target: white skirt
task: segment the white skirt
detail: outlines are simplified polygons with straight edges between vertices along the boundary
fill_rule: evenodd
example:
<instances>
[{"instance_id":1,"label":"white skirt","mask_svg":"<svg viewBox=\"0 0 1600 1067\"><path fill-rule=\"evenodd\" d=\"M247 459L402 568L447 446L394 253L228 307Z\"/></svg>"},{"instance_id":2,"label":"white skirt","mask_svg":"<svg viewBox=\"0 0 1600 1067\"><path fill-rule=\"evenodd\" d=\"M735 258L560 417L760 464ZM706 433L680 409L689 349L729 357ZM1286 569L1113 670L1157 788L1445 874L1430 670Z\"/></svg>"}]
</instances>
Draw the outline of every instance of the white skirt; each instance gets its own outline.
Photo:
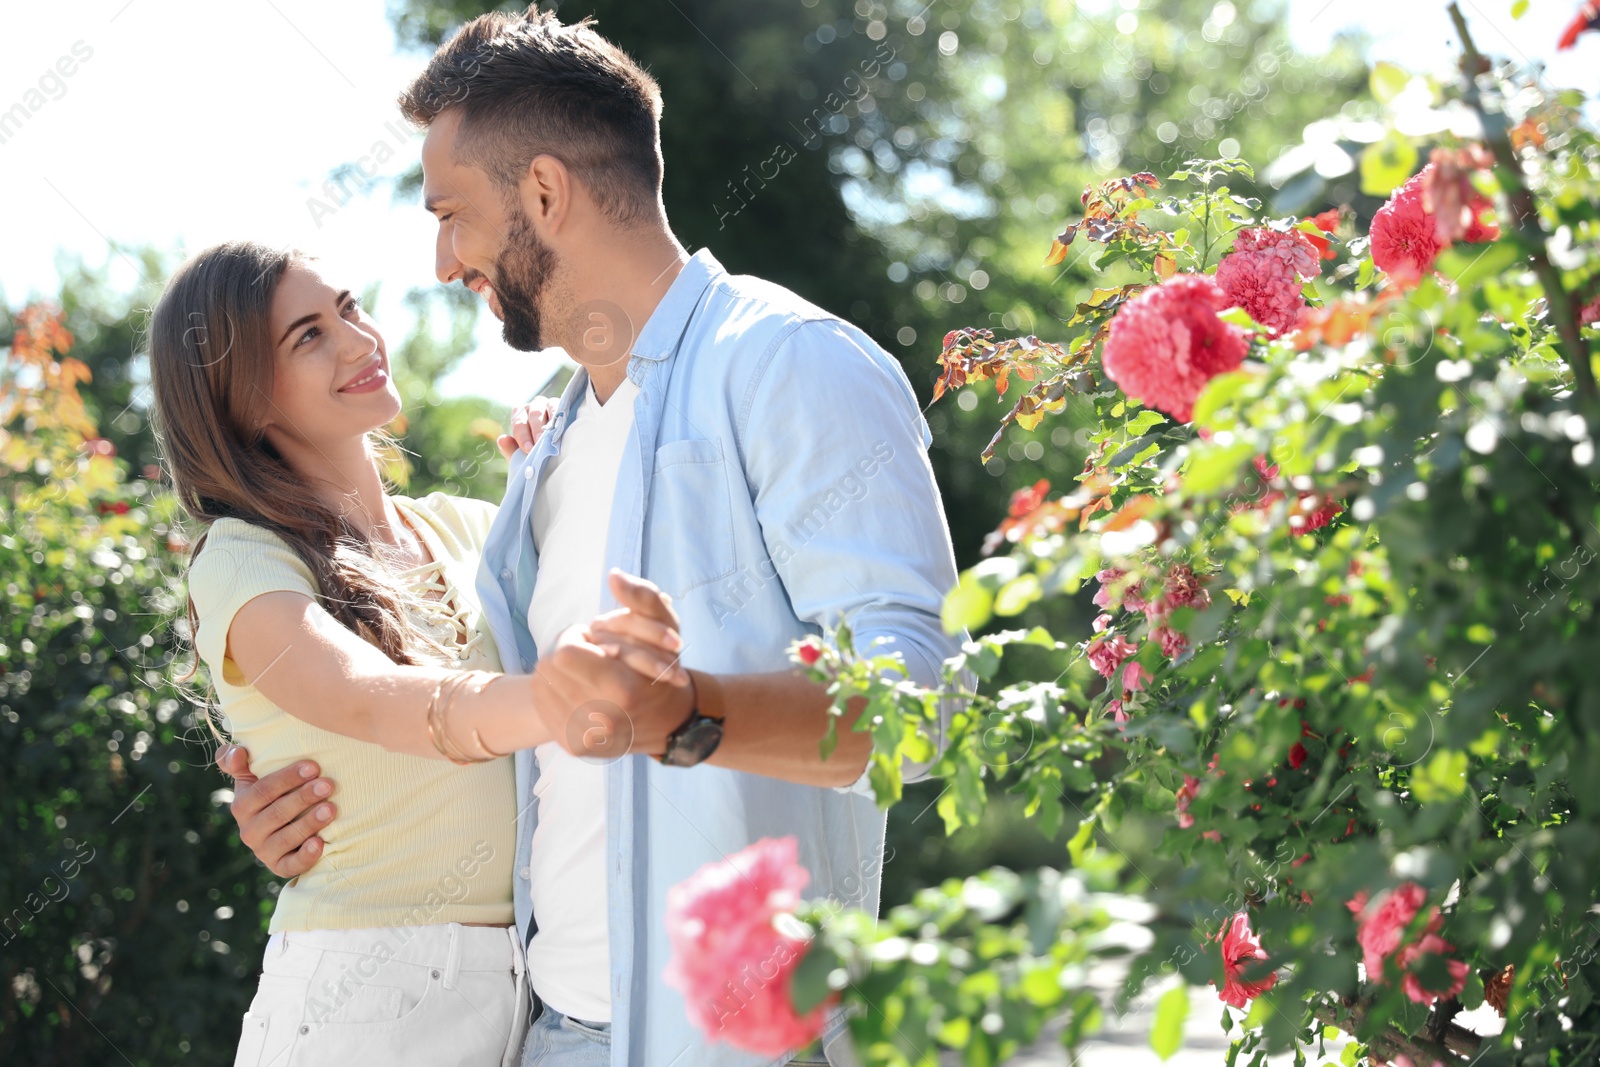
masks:
<instances>
[{"instance_id":1,"label":"white skirt","mask_svg":"<svg viewBox=\"0 0 1600 1067\"><path fill-rule=\"evenodd\" d=\"M475 927L454 923L425 926L277 933L268 940L259 987L246 1016L234 1067L353 1067L358 1064L433 1065L447 1063L475 1067L510 1067L518 1063L528 1022L529 994L522 947L514 927Z\"/></svg>"}]
</instances>

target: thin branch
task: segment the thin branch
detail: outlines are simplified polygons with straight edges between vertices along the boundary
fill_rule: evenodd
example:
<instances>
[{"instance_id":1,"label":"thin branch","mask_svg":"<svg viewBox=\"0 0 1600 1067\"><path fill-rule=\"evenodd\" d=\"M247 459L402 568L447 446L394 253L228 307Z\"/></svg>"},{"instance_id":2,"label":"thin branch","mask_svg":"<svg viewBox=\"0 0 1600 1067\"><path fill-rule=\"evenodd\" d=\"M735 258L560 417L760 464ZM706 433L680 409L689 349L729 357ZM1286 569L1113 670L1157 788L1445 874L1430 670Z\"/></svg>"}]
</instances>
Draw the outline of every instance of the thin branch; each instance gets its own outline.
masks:
<instances>
[{"instance_id":1,"label":"thin branch","mask_svg":"<svg viewBox=\"0 0 1600 1067\"><path fill-rule=\"evenodd\" d=\"M1491 113L1485 108L1477 77L1489 69L1489 63L1478 51L1458 4L1452 0L1447 9L1463 46L1461 67L1465 100L1480 119L1486 144L1497 162L1496 175L1506 194L1513 231L1526 249L1546 296L1567 363L1572 367L1578 395L1590 407L1600 403L1600 392L1591 366L1588 346L1582 339L1577 301L1563 286L1558 269L1549 260L1546 249L1547 237L1539 222L1536 204L1511 141L1507 118L1503 112Z\"/></svg>"},{"instance_id":2,"label":"thin branch","mask_svg":"<svg viewBox=\"0 0 1600 1067\"><path fill-rule=\"evenodd\" d=\"M1482 1037L1454 1023L1446 1022L1440 1029L1440 1042L1425 1037L1406 1035L1388 1026L1368 1042L1379 1055L1391 1059L1403 1054L1417 1063L1464 1063L1478 1053L1483 1041ZM1333 1025L1350 1034L1357 1034L1371 1009L1370 1002L1354 998L1343 998L1339 1001L1326 1000L1313 1007L1313 1015L1320 1022Z\"/></svg>"}]
</instances>

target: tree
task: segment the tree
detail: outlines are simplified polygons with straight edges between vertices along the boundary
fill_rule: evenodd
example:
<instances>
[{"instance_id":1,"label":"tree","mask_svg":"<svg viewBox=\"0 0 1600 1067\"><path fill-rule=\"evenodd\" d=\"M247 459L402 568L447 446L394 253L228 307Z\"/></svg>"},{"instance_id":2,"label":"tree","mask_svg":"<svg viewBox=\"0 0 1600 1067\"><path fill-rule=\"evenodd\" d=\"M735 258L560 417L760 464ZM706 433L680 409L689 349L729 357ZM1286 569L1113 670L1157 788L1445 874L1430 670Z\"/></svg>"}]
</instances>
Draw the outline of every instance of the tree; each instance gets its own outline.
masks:
<instances>
[{"instance_id":1,"label":"tree","mask_svg":"<svg viewBox=\"0 0 1600 1067\"><path fill-rule=\"evenodd\" d=\"M181 560L186 545L176 525L175 501L150 480L130 477L129 466L90 418L93 402L80 391L92 374L59 312L34 305L13 316L15 333L0 379L0 565L6 577L0 621L0 758L8 775L0 807L0 898L8 909L0 918L0 1059L44 1065L128 1060L143 1066L190 1056L208 1064L229 1058L247 1004L277 883L239 842L220 779L209 769L211 744L203 703L184 684ZM91 356L106 352L102 337L82 346ZM103 323L105 318L79 303L80 314Z\"/></svg>"},{"instance_id":2,"label":"tree","mask_svg":"<svg viewBox=\"0 0 1600 1067\"><path fill-rule=\"evenodd\" d=\"M1551 90L1477 52L1459 8L1448 5L1464 53L1459 86L1421 78L1416 97L1475 115L1482 138L1417 137L1391 70L1374 74L1380 132L1362 166L1369 191L1394 194L1373 217L1283 218L1232 187L1251 173L1242 159L1190 160L1169 174L1136 173L1092 185L1052 256L1081 245L1125 283L1096 289L1062 331L1042 341L954 329L941 356L942 384L955 391L1008 377L1037 396L1041 419L1060 411L1056 389L1077 390L1095 404L1090 463L1070 493L1025 489L997 531L995 559L966 573L945 606L950 625L1002 626L1028 604L1092 588L1102 613L1091 628L1060 637L1041 627L987 632L961 658L984 680L941 763L946 825L970 833L992 785L1020 795L1041 820L1061 821L1061 796L1088 812L1071 842L1075 861L1132 812L1162 811L1169 823L1158 851L1182 862L1123 997L1157 974L1217 987L1235 1058L1292 1046L1304 1058L1334 1029L1358 1039L1351 1055L1442 1064L1584 1062L1600 1049L1594 909L1600 896L1600 705L1589 665L1597 646L1593 559L1600 544L1595 343L1600 315L1600 151L1578 94ZM930 1045L961 1048L969 1062L996 1062L1033 1033L1042 1014L1068 1011L1070 1040L1092 1028L1095 1006L1027 996L1030 974L1060 975L1054 942L1028 938L1034 916L1063 901L1061 875L1042 871L983 932L923 925L909 952L958 971L939 986L986 997L938 996L908 1035L896 1010L931 987L895 967L879 932L849 916L809 913L818 934L794 975L798 1012L833 994L853 1006L857 1048L870 1063L933 1063ZM894 659L858 657L845 633L801 658L838 700L870 699L880 801L895 799L897 770L940 696L896 683ZM1487 1005L1505 1021L1498 1041L1460 1024L1460 1013ZM1002 680L1001 664L1026 647L1053 653L1043 668ZM1157 1046L1167 1055L1183 1010L1158 1011ZM1426 167L1413 176L1387 165L1397 139ZM963 889L942 887L952 909Z\"/></svg>"}]
</instances>

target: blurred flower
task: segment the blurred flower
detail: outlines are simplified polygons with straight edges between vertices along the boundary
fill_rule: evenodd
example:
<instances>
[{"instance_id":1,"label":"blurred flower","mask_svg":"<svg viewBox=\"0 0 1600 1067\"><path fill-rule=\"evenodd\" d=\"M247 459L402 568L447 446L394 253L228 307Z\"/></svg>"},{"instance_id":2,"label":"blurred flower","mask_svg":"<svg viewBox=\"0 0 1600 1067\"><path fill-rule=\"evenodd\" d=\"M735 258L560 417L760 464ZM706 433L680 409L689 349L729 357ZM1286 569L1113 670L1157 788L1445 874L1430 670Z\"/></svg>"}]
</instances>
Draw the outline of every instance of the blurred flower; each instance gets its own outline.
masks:
<instances>
[{"instance_id":1,"label":"blurred flower","mask_svg":"<svg viewBox=\"0 0 1600 1067\"><path fill-rule=\"evenodd\" d=\"M1340 223L1341 213L1338 208L1333 208L1306 219L1324 233L1329 234L1335 233ZM1309 242L1316 248L1321 259L1331 260L1336 258L1336 254L1331 248L1331 243L1326 237L1301 231Z\"/></svg>"},{"instance_id":2,"label":"blurred flower","mask_svg":"<svg viewBox=\"0 0 1600 1067\"><path fill-rule=\"evenodd\" d=\"M1278 975L1274 972L1257 981L1246 981L1242 976L1245 965L1257 961L1267 960L1268 956L1261 948L1258 936L1252 932L1247 914L1241 911L1232 916L1220 934L1225 972L1225 983L1218 998L1232 1007L1244 1010L1253 999L1275 986Z\"/></svg>"},{"instance_id":3,"label":"blurred flower","mask_svg":"<svg viewBox=\"0 0 1600 1067\"><path fill-rule=\"evenodd\" d=\"M1364 890L1346 904L1359 918L1357 939L1363 951L1362 962L1370 982L1386 982L1385 965L1391 958L1404 975L1402 987L1408 997L1417 1003L1430 1004L1437 999L1456 995L1464 986L1469 967L1459 960L1446 960L1452 983L1450 989L1439 991L1426 989L1410 971L1411 965L1423 955L1443 955L1454 950L1454 946L1436 934L1442 920L1437 907L1431 908L1421 937L1413 943L1402 945L1403 936L1426 902L1427 892L1417 883L1407 881L1370 904Z\"/></svg>"},{"instance_id":4,"label":"blurred flower","mask_svg":"<svg viewBox=\"0 0 1600 1067\"><path fill-rule=\"evenodd\" d=\"M1123 668L1122 680L1124 689L1133 692L1140 692L1152 676L1143 666L1135 661L1129 661Z\"/></svg>"},{"instance_id":5,"label":"blurred flower","mask_svg":"<svg viewBox=\"0 0 1600 1067\"><path fill-rule=\"evenodd\" d=\"M1580 311L1580 325L1587 326L1600 321L1600 296L1597 296L1582 307Z\"/></svg>"},{"instance_id":6,"label":"blurred flower","mask_svg":"<svg viewBox=\"0 0 1600 1067\"><path fill-rule=\"evenodd\" d=\"M1492 212L1493 204L1470 182L1473 171L1492 169L1493 158L1481 145L1473 144L1459 149L1435 148L1431 154L1430 162L1419 175L1423 209L1434 216L1437 236L1446 245L1459 241L1474 243L1493 240L1499 236L1497 223L1483 220L1484 212Z\"/></svg>"},{"instance_id":7,"label":"blurred flower","mask_svg":"<svg viewBox=\"0 0 1600 1067\"><path fill-rule=\"evenodd\" d=\"M1147 603L1138 590L1138 582L1131 583L1121 590L1114 592L1114 588L1124 581L1128 573L1120 568L1110 567L1097 571L1096 580L1101 587L1093 597L1093 603L1102 608L1112 609L1120 606L1126 610L1140 612L1146 609Z\"/></svg>"},{"instance_id":8,"label":"blurred flower","mask_svg":"<svg viewBox=\"0 0 1600 1067\"><path fill-rule=\"evenodd\" d=\"M822 649L815 639L809 638L798 645L797 654L800 660L807 665L813 665L821 658Z\"/></svg>"},{"instance_id":9,"label":"blurred flower","mask_svg":"<svg viewBox=\"0 0 1600 1067\"><path fill-rule=\"evenodd\" d=\"M1152 635L1158 642L1165 656L1170 659L1176 658L1189 645L1186 637L1180 632L1166 626L1161 626L1152 631Z\"/></svg>"},{"instance_id":10,"label":"blurred flower","mask_svg":"<svg viewBox=\"0 0 1600 1067\"><path fill-rule=\"evenodd\" d=\"M1397 285L1412 286L1430 270L1442 247L1433 219L1423 210L1420 191L1415 176L1393 194L1390 200L1375 213L1371 228L1371 251L1374 265L1385 272Z\"/></svg>"},{"instance_id":11,"label":"blurred flower","mask_svg":"<svg viewBox=\"0 0 1600 1067\"><path fill-rule=\"evenodd\" d=\"M1175 610L1185 607L1201 608L1210 604L1211 598L1199 579L1187 564L1177 564L1169 569L1163 581L1161 592L1144 610L1149 621L1155 622L1167 617Z\"/></svg>"},{"instance_id":12,"label":"blurred flower","mask_svg":"<svg viewBox=\"0 0 1600 1067\"><path fill-rule=\"evenodd\" d=\"M1100 638L1091 641L1086 649L1086 654L1095 670L1103 677L1110 678L1122 665L1127 659L1137 651L1137 646L1129 642L1121 635L1117 634L1108 639Z\"/></svg>"},{"instance_id":13,"label":"blurred flower","mask_svg":"<svg viewBox=\"0 0 1600 1067\"><path fill-rule=\"evenodd\" d=\"M1191 420L1194 401L1211 377L1239 368L1249 347L1244 332L1220 319L1216 313L1232 303L1209 277L1183 273L1145 291L1121 307L1113 317L1102 354L1104 372L1132 398L1185 422Z\"/></svg>"},{"instance_id":14,"label":"blurred flower","mask_svg":"<svg viewBox=\"0 0 1600 1067\"><path fill-rule=\"evenodd\" d=\"M666 981L684 995L690 1020L710 1037L759 1055L777 1055L811 1042L820 1033L827 1002L801 1018L794 1010L790 992L793 972L809 947L809 940L785 925L797 926L791 914L810 875L798 862L795 837L764 838L721 861L707 865L668 891L665 923L673 954L666 971Z\"/></svg>"},{"instance_id":15,"label":"blurred flower","mask_svg":"<svg viewBox=\"0 0 1600 1067\"><path fill-rule=\"evenodd\" d=\"M1401 287L1413 285L1432 269L1439 252L1455 240L1475 242L1497 239L1498 225L1483 218L1484 212L1492 210L1492 203L1471 185L1459 159L1449 163L1440 178L1439 163L1431 162L1401 186L1375 215L1370 232L1373 263ZM1438 216L1431 208L1437 207L1444 213Z\"/></svg>"},{"instance_id":16,"label":"blurred flower","mask_svg":"<svg viewBox=\"0 0 1600 1067\"><path fill-rule=\"evenodd\" d=\"M1432 990L1423 986L1418 976L1410 971L1414 962L1425 955L1435 955L1442 956L1455 950L1453 945L1436 934L1427 933L1416 943L1402 948L1395 956L1396 965L1406 972L1402 981L1402 989L1411 1000L1419 1004L1430 1005L1439 999L1447 999L1455 996L1463 990L1469 969L1465 962L1455 959L1444 960L1452 983L1444 990Z\"/></svg>"},{"instance_id":17,"label":"blurred flower","mask_svg":"<svg viewBox=\"0 0 1600 1067\"><path fill-rule=\"evenodd\" d=\"M1194 824L1195 820L1188 810L1191 802L1197 796L1200 779L1185 774L1183 783L1176 793L1176 799L1177 821L1180 828L1185 829L1191 828Z\"/></svg>"},{"instance_id":18,"label":"blurred flower","mask_svg":"<svg viewBox=\"0 0 1600 1067\"><path fill-rule=\"evenodd\" d=\"M1572 20L1565 28L1557 44L1558 50L1566 50L1574 47L1579 36L1585 31L1600 29L1600 0L1587 0L1580 8Z\"/></svg>"}]
</instances>

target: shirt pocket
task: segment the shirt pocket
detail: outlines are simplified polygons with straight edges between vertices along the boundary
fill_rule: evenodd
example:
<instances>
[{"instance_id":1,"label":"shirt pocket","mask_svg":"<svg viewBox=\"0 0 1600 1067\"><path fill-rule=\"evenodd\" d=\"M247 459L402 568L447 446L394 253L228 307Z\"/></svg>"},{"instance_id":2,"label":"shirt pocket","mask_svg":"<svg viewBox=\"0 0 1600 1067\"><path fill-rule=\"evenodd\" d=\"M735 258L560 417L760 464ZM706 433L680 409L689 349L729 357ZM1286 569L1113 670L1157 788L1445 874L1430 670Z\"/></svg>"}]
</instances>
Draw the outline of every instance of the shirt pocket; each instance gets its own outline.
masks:
<instances>
[{"instance_id":1,"label":"shirt pocket","mask_svg":"<svg viewBox=\"0 0 1600 1067\"><path fill-rule=\"evenodd\" d=\"M726 464L718 441L690 439L664 443L656 448L643 556L644 576L677 599L695 588L732 574L735 568L733 519L726 474Z\"/></svg>"}]
</instances>

